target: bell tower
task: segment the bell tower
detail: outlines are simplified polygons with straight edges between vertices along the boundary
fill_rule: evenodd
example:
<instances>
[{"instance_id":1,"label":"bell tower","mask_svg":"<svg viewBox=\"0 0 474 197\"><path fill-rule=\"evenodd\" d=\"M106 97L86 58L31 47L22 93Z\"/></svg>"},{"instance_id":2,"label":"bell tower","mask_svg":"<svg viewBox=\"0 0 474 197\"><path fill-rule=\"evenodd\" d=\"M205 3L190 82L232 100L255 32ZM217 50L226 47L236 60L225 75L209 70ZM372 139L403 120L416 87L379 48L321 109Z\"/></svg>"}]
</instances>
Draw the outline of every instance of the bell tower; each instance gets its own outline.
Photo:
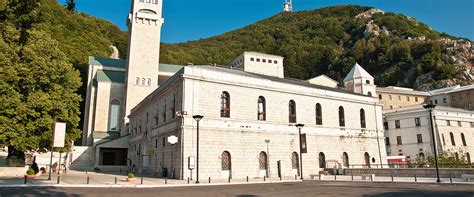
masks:
<instances>
[{"instance_id":1,"label":"bell tower","mask_svg":"<svg viewBox=\"0 0 474 197\"><path fill-rule=\"evenodd\" d=\"M128 17L127 23L129 31L128 32L128 49L126 75L126 85L123 116L123 126L128 122L127 116L130 114L131 109L134 107L154 90L158 87L158 77L161 27L165 20L162 17L162 0L131 0L131 10Z\"/></svg>"}]
</instances>

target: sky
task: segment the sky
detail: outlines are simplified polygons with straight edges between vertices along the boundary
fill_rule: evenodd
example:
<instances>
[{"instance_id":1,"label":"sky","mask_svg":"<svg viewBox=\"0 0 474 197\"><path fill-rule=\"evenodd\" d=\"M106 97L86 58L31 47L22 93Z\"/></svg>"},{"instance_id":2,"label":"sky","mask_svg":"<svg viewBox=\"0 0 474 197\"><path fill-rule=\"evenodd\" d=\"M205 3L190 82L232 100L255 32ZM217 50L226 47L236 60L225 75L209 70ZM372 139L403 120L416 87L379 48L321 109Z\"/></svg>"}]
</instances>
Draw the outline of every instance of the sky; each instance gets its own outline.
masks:
<instances>
[{"instance_id":1,"label":"sky","mask_svg":"<svg viewBox=\"0 0 474 197\"><path fill-rule=\"evenodd\" d=\"M246 26L274 15L282 11L283 0L163 0L163 16L165 23L162 28L161 42L170 43L185 42L214 36ZM358 5L375 7L384 11L399 13L415 18L440 32L445 32L454 36L468 38L474 41L474 0L293 0L293 11L311 10L334 5ZM117 25L123 30L127 30L126 19L130 10L130 0L76 0L78 12L84 12L90 15L108 20ZM67 0L59 0L63 4Z\"/></svg>"}]
</instances>

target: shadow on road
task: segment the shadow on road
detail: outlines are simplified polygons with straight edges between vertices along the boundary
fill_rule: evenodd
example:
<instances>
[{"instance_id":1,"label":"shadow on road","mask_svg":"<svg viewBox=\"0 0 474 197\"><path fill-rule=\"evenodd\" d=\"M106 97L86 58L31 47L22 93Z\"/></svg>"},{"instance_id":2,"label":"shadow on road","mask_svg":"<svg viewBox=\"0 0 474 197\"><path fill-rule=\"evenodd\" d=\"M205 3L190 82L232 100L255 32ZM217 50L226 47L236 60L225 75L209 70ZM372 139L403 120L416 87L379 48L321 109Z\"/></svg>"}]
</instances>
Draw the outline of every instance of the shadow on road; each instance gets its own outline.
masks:
<instances>
[{"instance_id":1,"label":"shadow on road","mask_svg":"<svg viewBox=\"0 0 474 197\"><path fill-rule=\"evenodd\" d=\"M438 191L418 190L407 190L405 191L397 191L385 192L374 194L367 194L363 196L368 197L397 197L401 196L406 197L411 197L409 196L418 197L422 196L431 197L470 197L474 195L474 193L473 192L469 192L449 191Z\"/></svg>"},{"instance_id":2,"label":"shadow on road","mask_svg":"<svg viewBox=\"0 0 474 197\"><path fill-rule=\"evenodd\" d=\"M34 196L38 196L59 197L80 197L85 195L81 195L68 192L68 193L61 191L60 192L61 188L43 187L14 187L10 188L0 188L0 197L13 197Z\"/></svg>"}]
</instances>

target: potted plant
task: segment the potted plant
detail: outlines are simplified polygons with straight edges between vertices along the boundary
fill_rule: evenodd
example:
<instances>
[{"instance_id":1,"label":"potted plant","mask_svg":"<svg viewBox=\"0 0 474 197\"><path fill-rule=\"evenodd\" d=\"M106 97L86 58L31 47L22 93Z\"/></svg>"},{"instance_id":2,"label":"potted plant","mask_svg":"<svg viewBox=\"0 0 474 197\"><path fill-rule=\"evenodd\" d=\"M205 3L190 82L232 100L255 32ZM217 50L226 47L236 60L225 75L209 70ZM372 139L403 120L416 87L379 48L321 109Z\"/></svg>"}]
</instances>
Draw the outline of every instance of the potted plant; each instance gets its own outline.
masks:
<instances>
[{"instance_id":1,"label":"potted plant","mask_svg":"<svg viewBox=\"0 0 474 197\"><path fill-rule=\"evenodd\" d=\"M35 171L31 168L30 168L26 171L26 175L28 179L34 179L36 175Z\"/></svg>"},{"instance_id":2,"label":"potted plant","mask_svg":"<svg viewBox=\"0 0 474 197\"><path fill-rule=\"evenodd\" d=\"M128 176L127 181L129 182L133 182L135 179L135 175L134 174L130 172L129 174L128 172Z\"/></svg>"}]
</instances>

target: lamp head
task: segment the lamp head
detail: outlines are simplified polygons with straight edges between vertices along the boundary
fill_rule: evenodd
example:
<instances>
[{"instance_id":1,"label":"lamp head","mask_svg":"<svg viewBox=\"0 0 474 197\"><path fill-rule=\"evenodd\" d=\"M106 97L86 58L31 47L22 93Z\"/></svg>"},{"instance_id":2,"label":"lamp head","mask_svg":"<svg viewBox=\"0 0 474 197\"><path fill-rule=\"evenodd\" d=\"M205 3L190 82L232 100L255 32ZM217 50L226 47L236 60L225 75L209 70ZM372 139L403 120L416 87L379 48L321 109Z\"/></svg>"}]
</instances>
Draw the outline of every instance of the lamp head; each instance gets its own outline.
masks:
<instances>
[{"instance_id":1,"label":"lamp head","mask_svg":"<svg viewBox=\"0 0 474 197\"><path fill-rule=\"evenodd\" d=\"M304 127L304 124L299 123L295 125L298 129L302 129L300 128Z\"/></svg>"},{"instance_id":2,"label":"lamp head","mask_svg":"<svg viewBox=\"0 0 474 197\"><path fill-rule=\"evenodd\" d=\"M198 122L204 117L201 115L194 115L193 118Z\"/></svg>"},{"instance_id":3,"label":"lamp head","mask_svg":"<svg viewBox=\"0 0 474 197\"><path fill-rule=\"evenodd\" d=\"M437 106L433 104L427 104L422 106L424 107L424 108L428 110L432 110Z\"/></svg>"}]
</instances>

